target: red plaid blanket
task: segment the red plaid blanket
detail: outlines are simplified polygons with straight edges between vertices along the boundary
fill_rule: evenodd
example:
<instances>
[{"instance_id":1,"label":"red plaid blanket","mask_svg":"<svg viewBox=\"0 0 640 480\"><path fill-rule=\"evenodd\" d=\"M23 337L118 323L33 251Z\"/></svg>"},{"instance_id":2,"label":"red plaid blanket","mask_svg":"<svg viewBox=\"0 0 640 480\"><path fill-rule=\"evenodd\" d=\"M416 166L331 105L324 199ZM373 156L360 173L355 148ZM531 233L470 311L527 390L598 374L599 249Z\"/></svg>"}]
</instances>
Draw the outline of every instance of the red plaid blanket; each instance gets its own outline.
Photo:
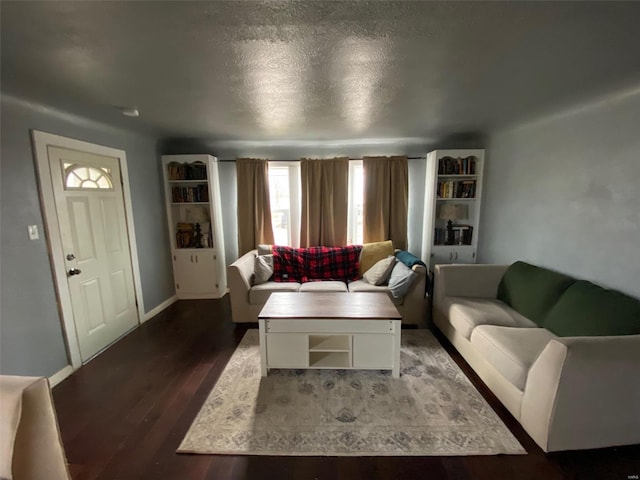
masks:
<instances>
[{"instance_id":1,"label":"red plaid blanket","mask_svg":"<svg viewBox=\"0 0 640 480\"><path fill-rule=\"evenodd\" d=\"M279 282L298 282L302 283L310 281L329 280L350 281L359 279L359 255L362 247L357 244L343 247L326 247L322 246L305 248L298 248L277 246L273 246L274 262L274 281Z\"/></svg>"},{"instance_id":2,"label":"red plaid blanket","mask_svg":"<svg viewBox=\"0 0 640 480\"><path fill-rule=\"evenodd\" d=\"M302 255L302 249L290 247L278 246L273 245L272 250L274 257L274 269L273 280L277 282L302 282L304 266L304 259Z\"/></svg>"}]
</instances>

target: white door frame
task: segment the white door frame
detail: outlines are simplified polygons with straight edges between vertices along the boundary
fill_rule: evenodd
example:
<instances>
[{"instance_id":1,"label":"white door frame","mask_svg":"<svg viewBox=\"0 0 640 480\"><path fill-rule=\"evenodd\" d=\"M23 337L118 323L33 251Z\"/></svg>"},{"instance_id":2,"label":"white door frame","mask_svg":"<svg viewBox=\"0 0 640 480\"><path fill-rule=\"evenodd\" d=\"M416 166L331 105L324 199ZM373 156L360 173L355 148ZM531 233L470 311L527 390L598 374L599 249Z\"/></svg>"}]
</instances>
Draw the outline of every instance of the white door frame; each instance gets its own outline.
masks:
<instances>
[{"instance_id":1,"label":"white door frame","mask_svg":"<svg viewBox=\"0 0 640 480\"><path fill-rule=\"evenodd\" d=\"M40 191L41 205L45 223L50 254L63 329L66 339L69 356L73 369L79 368L82 363L71 301L71 297L67 279L67 274L58 217L55 204L48 152L48 145L105 156L114 157L119 160L123 186L124 203L130 251L139 324L144 321L144 306L131 200L130 187L125 151L39 131L32 129L32 136Z\"/></svg>"}]
</instances>

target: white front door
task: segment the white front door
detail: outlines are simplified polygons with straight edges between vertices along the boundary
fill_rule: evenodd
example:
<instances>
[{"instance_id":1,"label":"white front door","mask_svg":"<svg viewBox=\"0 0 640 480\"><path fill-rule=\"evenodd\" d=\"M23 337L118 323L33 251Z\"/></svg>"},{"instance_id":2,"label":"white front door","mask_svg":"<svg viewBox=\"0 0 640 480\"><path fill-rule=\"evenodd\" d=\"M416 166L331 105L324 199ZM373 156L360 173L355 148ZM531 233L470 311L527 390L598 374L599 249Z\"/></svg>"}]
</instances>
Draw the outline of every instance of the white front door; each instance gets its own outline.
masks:
<instances>
[{"instance_id":1,"label":"white front door","mask_svg":"<svg viewBox=\"0 0 640 480\"><path fill-rule=\"evenodd\" d=\"M119 162L117 158L63 148L49 145L47 150L65 265L80 355L83 362L89 359L137 325L138 317Z\"/></svg>"}]
</instances>

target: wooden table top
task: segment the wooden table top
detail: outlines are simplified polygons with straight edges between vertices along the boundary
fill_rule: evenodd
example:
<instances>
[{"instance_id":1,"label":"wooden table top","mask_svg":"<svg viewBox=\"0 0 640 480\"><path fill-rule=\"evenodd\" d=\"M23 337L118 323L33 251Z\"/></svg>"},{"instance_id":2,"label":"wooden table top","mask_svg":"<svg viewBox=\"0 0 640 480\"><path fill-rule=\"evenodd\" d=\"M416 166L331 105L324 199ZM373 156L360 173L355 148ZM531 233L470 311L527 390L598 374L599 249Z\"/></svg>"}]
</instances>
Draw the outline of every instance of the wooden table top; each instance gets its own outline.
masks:
<instances>
[{"instance_id":1,"label":"wooden table top","mask_svg":"<svg viewBox=\"0 0 640 480\"><path fill-rule=\"evenodd\" d=\"M334 319L401 319L401 315L386 293L368 292L341 293L293 292L273 292L259 314L259 319L315 318Z\"/></svg>"}]
</instances>

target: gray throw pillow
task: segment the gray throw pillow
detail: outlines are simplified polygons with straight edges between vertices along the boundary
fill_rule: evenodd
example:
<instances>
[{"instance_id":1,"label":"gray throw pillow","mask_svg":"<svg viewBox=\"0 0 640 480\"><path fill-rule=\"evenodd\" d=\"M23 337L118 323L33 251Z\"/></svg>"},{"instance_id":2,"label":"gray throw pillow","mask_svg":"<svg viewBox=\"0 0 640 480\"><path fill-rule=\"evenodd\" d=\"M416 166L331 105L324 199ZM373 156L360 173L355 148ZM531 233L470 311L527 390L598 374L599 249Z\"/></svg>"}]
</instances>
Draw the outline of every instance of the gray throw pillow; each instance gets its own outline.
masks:
<instances>
[{"instance_id":1,"label":"gray throw pillow","mask_svg":"<svg viewBox=\"0 0 640 480\"><path fill-rule=\"evenodd\" d=\"M257 250L257 254L260 256L272 254L272 245L268 244L259 244Z\"/></svg>"},{"instance_id":2,"label":"gray throw pillow","mask_svg":"<svg viewBox=\"0 0 640 480\"><path fill-rule=\"evenodd\" d=\"M389 289L394 298L401 298L407 293L414 279L417 275L416 273L402 262L396 262L389 278Z\"/></svg>"},{"instance_id":3,"label":"gray throw pillow","mask_svg":"<svg viewBox=\"0 0 640 480\"><path fill-rule=\"evenodd\" d=\"M396 258L393 256L389 256L377 262L368 270L364 273L363 277L366 282L375 285L383 285L387 282L396 262Z\"/></svg>"},{"instance_id":4,"label":"gray throw pillow","mask_svg":"<svg viewBox=\"0 0 640 480\"><path fill-rule=\"evenodd\" d=\"M274 265L273 254L268 255L263 255L255 257L254 272L254 276L253 281L254 285L258 285L267 282L272 276L274 272Z\"/></svg>"}]
</instances>

